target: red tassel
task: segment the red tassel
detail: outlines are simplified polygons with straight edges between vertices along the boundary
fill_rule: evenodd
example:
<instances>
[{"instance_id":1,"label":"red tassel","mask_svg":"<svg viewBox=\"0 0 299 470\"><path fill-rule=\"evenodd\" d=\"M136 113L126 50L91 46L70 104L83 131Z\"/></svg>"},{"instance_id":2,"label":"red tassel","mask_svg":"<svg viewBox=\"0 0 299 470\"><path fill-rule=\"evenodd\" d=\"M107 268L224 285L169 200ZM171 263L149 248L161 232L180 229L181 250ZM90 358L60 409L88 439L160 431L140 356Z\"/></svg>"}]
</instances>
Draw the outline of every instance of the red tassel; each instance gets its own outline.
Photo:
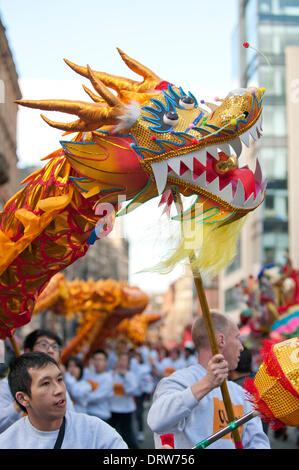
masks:
<instances>
[{"instance_id":1,"label":"red tassel","mask_svg":"<svg viewBox=\"0 0 299 470\"><path fill-rule=\"evenodd\" d=\"M160 437L162 445L168 445L174 448L174 434L172 433L168 433L170 434L166 434L160 435Z\"/></svg>"},{"instance_id":2,"label":"red tassel","mask_svg":"<svg viewBox=\"0 0 299 470\"><path fill-rule=\"evenodd\" d=\"M244 449L242 442L242 441L238 442L235 442L235 448L238 449Z\"/></svg>"}]
</instances>

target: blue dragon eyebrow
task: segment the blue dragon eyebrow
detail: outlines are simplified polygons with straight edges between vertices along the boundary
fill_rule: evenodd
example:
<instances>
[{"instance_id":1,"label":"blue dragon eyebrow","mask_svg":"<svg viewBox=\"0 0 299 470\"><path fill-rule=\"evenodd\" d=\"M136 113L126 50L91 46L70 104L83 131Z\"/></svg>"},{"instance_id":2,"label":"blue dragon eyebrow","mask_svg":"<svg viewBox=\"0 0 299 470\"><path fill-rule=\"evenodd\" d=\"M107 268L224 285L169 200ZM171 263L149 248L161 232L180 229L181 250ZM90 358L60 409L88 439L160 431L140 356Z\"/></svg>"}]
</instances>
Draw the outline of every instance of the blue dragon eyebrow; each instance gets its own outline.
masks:
<instances>
[{"instance_id":1,"label":"blue dragon eyebrow","mask_svg":"<svg viewBox=\"0 0 299 470\"><path fill-rule=\"evenodd\" d=\"M198 124L200 120L201 120L204 115L204 114L201 110L199 114L196 118L195 118L192 124L194 125Z\"/></svg>"}]
</instances>

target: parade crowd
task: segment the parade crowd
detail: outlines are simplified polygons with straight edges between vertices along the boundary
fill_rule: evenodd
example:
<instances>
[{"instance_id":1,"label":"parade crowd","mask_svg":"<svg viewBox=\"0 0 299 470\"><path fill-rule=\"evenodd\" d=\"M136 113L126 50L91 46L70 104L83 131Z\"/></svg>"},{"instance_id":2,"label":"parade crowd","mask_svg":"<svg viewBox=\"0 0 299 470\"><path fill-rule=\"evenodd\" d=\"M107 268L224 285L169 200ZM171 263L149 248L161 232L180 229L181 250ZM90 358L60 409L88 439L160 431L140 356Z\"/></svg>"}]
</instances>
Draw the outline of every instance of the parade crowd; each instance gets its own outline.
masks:
<instances>
[{"instance_id":1,"label":"parade crowd","mask_svg":"<svg viewBox=\"0 0 299 470\"><path fill-rule=\"evenodd\" d=\"M150 400L157 384L163 377L167 377L175 371L190 365L196 364L197 360L193 344L186 344L183 350L178 348L166 349L161 342L157 345L146 343L139 347L135 348L123 341L114 341L105 348L94 351L87 362L83 362L82 353L69 358L64 365L60 364L67 393L67 408L73 411L90 415L99 418L114 428L121 436L129 448L138 449L140 444L144 439L144 403ZM63 345L60 337L49 330L35 330L24 339L23 352L38 351L51 356L59 363L61 350ZM9 388L8 380L4 373L0 383L0 435L15 422L24 416L24 412L13 398Z\"/></svg>"},{"instance_id":2,"label":"parade crowd","mask_svg":"<svg viewBox=\"0 0 299 470\"><path fill-rule=\"evenodd\" d=\"M3 373L0 379L0 449L25 448L60 448L63 441L64 448L138 449L143 440L146 423L153 433L155 448L164 449L163 436L172 436L171 447L187 449L228 425L220 388L224 380L228 379L227 384L231 398L239 418L252 410L243 386L245 377L254 377L251 353L242 343L238 326L223 314L213 312L211 315L219 348L219 354L212 354L203 318L199 316L192 325L192 342L186 342L183 347L167 349L160 340L154 345L148 342L136 348L122 340L109 341L105 348L87 352L83 350L76 355L61 361L62 341L57 334L47 330L35 330L25 337L21 354L10 359L8 370ZM243 426L242 438L245 449L269 449L268 424L255 416ZM215 442L216 448L235 448L231 435ZM146 400L149 409L145 412ZM143 422L147 413L147 423Z\"/></svg>"}]
</instances>

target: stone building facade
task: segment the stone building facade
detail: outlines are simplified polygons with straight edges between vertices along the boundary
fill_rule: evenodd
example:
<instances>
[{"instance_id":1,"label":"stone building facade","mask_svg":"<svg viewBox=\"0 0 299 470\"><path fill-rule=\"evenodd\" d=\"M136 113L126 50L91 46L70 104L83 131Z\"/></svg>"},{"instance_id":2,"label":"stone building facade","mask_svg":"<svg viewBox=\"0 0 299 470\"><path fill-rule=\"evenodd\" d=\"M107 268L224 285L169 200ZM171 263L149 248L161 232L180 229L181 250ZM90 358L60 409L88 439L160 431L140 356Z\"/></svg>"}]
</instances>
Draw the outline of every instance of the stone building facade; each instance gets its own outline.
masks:
<instances>
[{"instance_id":1,"label":"stone building facade","mask_svg":"<svg viewBox=\"0 0 299 470\"><path fill-rule=\"evenodd\" d=\"M17 120L17 106L13 100L21 98L21 93L18 82L18 76L12 55L5 32L5 28L0 19L0 209L2 209L5 203L17 190L19 180L17 164L17 140L16 136Z\"/></svg>"}]
</instances>

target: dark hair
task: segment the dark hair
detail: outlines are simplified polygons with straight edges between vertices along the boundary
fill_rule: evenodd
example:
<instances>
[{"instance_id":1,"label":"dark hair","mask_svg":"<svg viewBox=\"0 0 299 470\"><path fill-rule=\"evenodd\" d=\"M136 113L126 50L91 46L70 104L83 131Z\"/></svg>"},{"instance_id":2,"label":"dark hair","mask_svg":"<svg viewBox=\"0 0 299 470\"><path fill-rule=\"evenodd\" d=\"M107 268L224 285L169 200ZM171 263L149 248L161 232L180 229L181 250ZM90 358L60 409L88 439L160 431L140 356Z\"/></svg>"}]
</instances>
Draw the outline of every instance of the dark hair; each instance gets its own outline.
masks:
<instances>
[{"instance_id":1,"label":"dark hair","mask_svg":"<svg viewBox=\"0 0 299 470\"><path fill-rule=\"evenodd\" d=\"M10 389L11 393L18 404L22 410L26 412L26 408L21 405L16 399L15 396L18 391L24 392L31 398L31 388L32 378L27 369L34 368L40 369L46 367L50 363L51 363L59 367L56 361L50 356L44 353L40 352L29 352L21 355L13 359L12 360L9 365L8 382Z\"/></svg>"},{"instance_id":2,"label":"dark hair","mask_svg":"<svg viewBox=\"0 0 299 470\"><path fill-rule=\"evenodd\" d=\"M67 359L65 366L67 371L68 367L68 366L71 361L75 363L76 365L80 370L80 374L78 380L80 380L82 378L84 370L84 365L82 361L79 357L75 356L73 356Z\"/></svg>"},{"instance_id":3,"label":"dark hair","mask_svg":"<svg viewBox=\"0 0 299 470\"><path fill-rule=\"evenodd\" d=\"M56 334L49 330L40 329L36 329L26 336L23 347L25 349L23 350L28 349L32 351L34 346L39 338L43 336L45 336L53 340L60 346L63 344L61 338Z\"/></svg>"},{"instance_id":4,"label":"dark hair","mask_svg":"<svg viewBox=\"0 0 299 470\"><path fill-rule=\"evenodd\" d=\"M236 369L236 371L241 372L252 372L252 356L250 350L244 346L244 347L243 351L241 351L238 365Z\"/></svg>"},{"instance_id":5,"label":"dark hair","mask_svg":"<svg viewBox=\"0 0 299 470\"><path fill-rule=\"evenodd\" d=\"M100 349L96 350L94 353L93 351L92 357L93 357L97 354L103 354L107 360L108 358L108 356L106 351L102 349Z\"/></svg>"}]
</instances>

